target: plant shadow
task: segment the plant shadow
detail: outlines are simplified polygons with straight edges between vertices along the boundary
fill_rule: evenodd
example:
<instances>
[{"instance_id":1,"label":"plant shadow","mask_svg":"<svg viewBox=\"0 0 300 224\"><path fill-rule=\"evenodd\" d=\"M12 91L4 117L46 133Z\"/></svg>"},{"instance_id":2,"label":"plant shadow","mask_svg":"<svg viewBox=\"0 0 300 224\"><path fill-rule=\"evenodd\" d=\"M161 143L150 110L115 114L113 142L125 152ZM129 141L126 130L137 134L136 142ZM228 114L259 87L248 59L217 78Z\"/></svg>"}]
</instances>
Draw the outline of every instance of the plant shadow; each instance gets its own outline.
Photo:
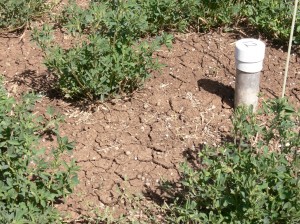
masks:
<instances>
[{"instance_id":1,"label":"plant shadow","mask_svg":"<svg viewBox=\"0 0 300 224\"><path fill-rule=\"evenodd\" d=\"M204 90L218 96L222 99L222 103L228 104L227 105L231 108L235 107L234 106L234 90L231 86L227 85L225 85L222 83L209 79L201 79L197 81L199 91Z\"/></svg>"},{"instance_id":2,"label":"plant shadow","mask_svg":"<svg viewBox=\"0 0 300 224\"><path fill-rule=\"evenodd\" d=\"M36 93L42 94L48 97L49 99L54 100L62 100L68 103L72 106L79 108L81 110L89 110L93 109L93 105L96 104L96 101L87 100L79 98L73 99L66 98L62 92L57 88L57 78L48 71L46 71L42 73L38 73L34 70L33 70L28 69L23 71L23 72L19 74L14 76L14 78L11 82L15 83L20 86L22 85L31 89Z\"/></svg>"},{"instance_id":3,"label":"plant shadow","mask_svg":"<svg viewBox=\"0 0 300 224\"><path fill-rule=\"evenodd\" d=\"M160 184L156 189L153 189L149 187L143 192L145 197L150 199L151 201L160 206L163 206L165 202L166 203L171 203L173 202L175 198L179 197L181 193L181 187L179 184L182 177L180 177L179 180L175 181L163 180ZM199 145L192 148L189 148L183 151L182 155L186 158L186 162L193 168L197 168L198 170L201 166L200 162L199 164L198 153L206 146L203 144L199 144Z\"/></svg>"},{"instance_id":4,"label":"plant shadow","mask_svg":"<svg viewBox=\"0 0 300 224\"><path fill-rule=\"evenodd\" d=\"M21 74L15 75L13 80L12 81L12 82L17 84L18 85L22 85L32 89L34 92L39 93L45 95L51 99L63 98L61 94L55 87L56 78L53 76L48 72L38 73L34 70L26 69L28 70L24 70Z\"/></svg>"},{"instance_id":5,"label":"plant shadow","mask_svg":"<svg viewBox=\"0 0 300 224\"><path fill-rule=\"evenodd\" d=\"M153 202L159 206L163 206L165 203L170 204L177 198L181 197L183 189L181 185L179 184L183 178L183 176L180 176L178 180L165 180L161 181L159 186L154 189L153 189L149 187L143 192L145 197L150 199ZM187 164L192 168L195 169L201 169L201 164L198 155L205 146L205 144L200 144L198 145L187 149L183 151L183 155Z\"/></svg>"},{"instance_id":6,"label":"plant shadow","mask_svg":"<svg viewBox=\"0 0 300 224\"><path fill-rule=\"evenodd\" d=\"M176 199L181 198L184 194L185 189L180 183L184 180L184 176L180 172L179 179L170 181L169 180L165 181L161 181L159 186L154 189L152 189L149 187L143 192L144 196L159 206L163 206L165 204L172 204ZM185 149L182 154L185 159L185 163L194 170L199 170L203 168L203 166L199 157L199 153L207 147L210 147L207 145L202 143L194 146L195 147ZM229 142L234 143L234 138L229 134L222 134L221 139L222 143Z\"/></svg>"}]
</instances>

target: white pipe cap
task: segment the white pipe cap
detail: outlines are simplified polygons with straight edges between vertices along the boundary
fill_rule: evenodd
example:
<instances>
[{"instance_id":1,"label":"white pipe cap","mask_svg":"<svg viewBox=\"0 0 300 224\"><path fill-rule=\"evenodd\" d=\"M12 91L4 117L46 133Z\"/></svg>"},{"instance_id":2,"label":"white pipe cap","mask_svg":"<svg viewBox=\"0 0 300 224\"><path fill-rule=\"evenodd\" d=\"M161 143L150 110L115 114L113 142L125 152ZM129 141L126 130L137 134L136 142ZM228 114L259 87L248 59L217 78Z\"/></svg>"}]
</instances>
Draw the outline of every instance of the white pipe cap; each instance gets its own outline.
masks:
<instances>
[{"instance_id":1,"label":"white pipe cap","mask_svg":"<svg viewBox=\"0 0 300 224\"><path fill-rule=\"evenodd\" d=\"M263 66L263 61L265 54L265 44L261 41L256 39L250 38L246 38L240 40L236 42L235 51L236 66L239 70L244 72L253 73L261 71Z\"/></svg>"}]
</instances>

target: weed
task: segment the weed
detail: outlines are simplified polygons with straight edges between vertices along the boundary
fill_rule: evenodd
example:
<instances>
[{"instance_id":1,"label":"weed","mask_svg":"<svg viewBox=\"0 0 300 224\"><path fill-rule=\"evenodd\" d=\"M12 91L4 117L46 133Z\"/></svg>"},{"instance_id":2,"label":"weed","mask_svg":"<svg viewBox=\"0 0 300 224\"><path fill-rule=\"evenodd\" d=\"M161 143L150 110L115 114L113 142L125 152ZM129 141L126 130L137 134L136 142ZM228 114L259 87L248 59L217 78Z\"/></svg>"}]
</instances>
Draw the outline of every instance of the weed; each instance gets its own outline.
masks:
<instances>
[{"instance_id":1,"label":"weed","mask_svg":"<svg viewBox=\"0 0 300 224\"><path fill-rule=\"evenodd\" d=\"M60 215L52 206L57 200L71 193L74 185L78 182L76 172L78 168L73 160L69 162L64 161L63 155L70 152L74 145L65 137L60 136L57 128L58 124L52 109L48 108L48 121L31 113L36 97L32 94L25 95L20 102L16 102L13 98L8 96L1 84L0 91L0 196L0 223L52 223L60 221ZM39 147L42 135L49 131L56 136L58 146L48 150Z\"/></svg>"},{"instance_id":2,"label":"weed","mask_svg":"<svg viewBox=\"0 0 300 224\"><path fill-rule=\"evenodd\" d=\"M263 1L252 1L244 6L243 14L251 25L256 27L267 36L272 36L280 40L286 40L289 36L292 19L292 14L293 8L292 1L285 0L283 1L265 0ZM300 19L298 16L298 21Z\"/></svg>"},{"instance_id":3,"label":"weed","mask_svg":"<svg viewBox=\"0 0 300 224\"><path fill-rule=\"evenodd\" d=\"M41 32L35 32L33 37L39 44L45 53L45 63L49 69L58 77L58 87L62 90L66 97L70 97L75 98L84 96L91 100L96 99L102 99L126 92L131 92L140 86L149 75L151 70L155 70L160 67L159 63L152 56L153 52L163 43L170 45L173 38L169 35L163 35L153 40L141 40L140 36L147 28L147 22L143 13L137 4L132 4L136 1L121 1L117 4L112 1L104 3L93 2L88 10L81 9L73 5L71 8L67 8L64 15L65 27L74 37L79 39L79 43L68 49L64 49L57 44L52 42L51 31L46 25Z\"/></svg>"},{"instance_id":4,"label":"weed","mask_svg":"<svg viewBox=\"0 0 300 224\"><path fill-rule=\"evenodd\" d=\"M200 169L191 168L187 164L183 164L182 179L180 183L180 189L174 202L167 206L168 215L167 219L172 223L299 223L300 219L299 164L300 166L298 155L300 146L299 125L300 113L296 111L283 99L265 103L263 112L256 118L249 110L241 108L237 110L233 119L235 143L226 143L218 148L206 147L199 152ZM259 116L264 116L268 123L260 123Z\"/></svg>"},{"instance_id":5,"label":"weed","mask_svg":"<svg viewBox=\"0 0 300 224\"><path fill-rule=\"evenodd\" d=\"M12 32L23 28L33 19L39 17L45 13L49 8L49 4L46 3L49 1L43 0L34 0L36 1L28 0L5 0L0 2L0 32Z\"/></svg>"}]
</instances>

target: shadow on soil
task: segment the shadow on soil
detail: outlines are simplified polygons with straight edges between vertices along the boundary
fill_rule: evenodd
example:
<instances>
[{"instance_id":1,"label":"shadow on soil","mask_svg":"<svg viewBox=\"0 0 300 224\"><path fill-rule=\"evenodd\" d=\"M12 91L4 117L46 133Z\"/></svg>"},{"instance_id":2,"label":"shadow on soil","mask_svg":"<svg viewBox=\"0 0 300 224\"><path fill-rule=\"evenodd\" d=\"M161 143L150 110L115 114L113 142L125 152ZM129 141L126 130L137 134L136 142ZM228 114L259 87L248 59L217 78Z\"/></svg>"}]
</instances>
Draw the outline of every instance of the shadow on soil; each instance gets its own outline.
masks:
<instances>
[{"instance_id":1,"label":"shadow on soil","mask_svg":"<svg viewBox=\"0 0 300 224\"><path fill-rule=\"evenodd\" d=\"M175 181L163 181L156 189L146 188L148 189L144 192L144 196L152 201L156 204L160 206L163 206L164 202L168 204L173 202L175 198L179 197L181 194L182 190L179 184L181 180L180 178L179 180ZM206 146L203 144L199 144L198 146L191 148L186 149L183 153L183 155L186 159L188 165L194 169L200 169L201 167L200 161L198 158L198 153Z\"/></svg>"},{"instance_id":2,"label":"shadow on soil","mask_svg":"<svg viewBox=\"0 0 300 224\"><path fill-rule=\"evenodd\" d=\"M76 99L69 99L65 98L61 92L56 86L57 79L49 72L45 72L38 74L36 71L32 70L26 70L21 73L17 75L15 75L13 80L11 81L14 83L28 87L34 91L36 93L40 93L45 95L52 100L58 99L62 99L64 101L69 103L73 106L81 109L82 110L92 110L93 106L96 102L88 100Z\"/></svg>"},{"instance_id":3,"label":"shadow on soil","mask_svg":"<svg viewBox=\"0 0 300 224\"><path fill-rule=\"evenodd\" d=\"M176 198L178 199L183 198L185 194L185 190L180 184L183 179L183 177L181 174L179 179L175 181L165 181L161 183L159 187L156 188L158 189L153 189L147 188L146 192L144 192L144 196L148 198L156 204L160 206L163 206L165 202L169 205L173 203ZM199 152L201 152L205 147L209 146L205 144L199 144L199 145L192 148L189 148L184 151L183 150L183 155L186 159L186 164L194 170L197 170L202 169L201 161L199 158ZM229 134L228 134L221 136L222 142L234 142L234 141L233 137Z\"/></svg>"},{"instance_id":4,"label":"shadow on soil","mask_svg":"<svg viewBox=\"0 0 300 224\"><path fill-rule=\"evenodd\" d=\"M217 81L212 80L208 79L202 79L198 80L198 87L200 92L202 89L218 96L222 99L222 103L228 104L227 105L231 108L233 108L234 96L234 90L231 86L225 85Z\"/></svg>"},{"instance_id":5,"label":"shadow on soil","mask_svg":"<svg viewBox=\"0 0 300 224\"><path fill-rule=\"evenodd\" d=\"M55 77L51 76L51 74L47 72L45 72L38 74L35 70L31 70L27 69L28 70L24 70L21 74L15 75L13 80L11 81L19 85L23 85L30 88L35 92L44 94L48 96L48 97L52 99L61 98L62 96L59 91L55 89L54 85L55 81Z\"/></svg>"}]
</instances>

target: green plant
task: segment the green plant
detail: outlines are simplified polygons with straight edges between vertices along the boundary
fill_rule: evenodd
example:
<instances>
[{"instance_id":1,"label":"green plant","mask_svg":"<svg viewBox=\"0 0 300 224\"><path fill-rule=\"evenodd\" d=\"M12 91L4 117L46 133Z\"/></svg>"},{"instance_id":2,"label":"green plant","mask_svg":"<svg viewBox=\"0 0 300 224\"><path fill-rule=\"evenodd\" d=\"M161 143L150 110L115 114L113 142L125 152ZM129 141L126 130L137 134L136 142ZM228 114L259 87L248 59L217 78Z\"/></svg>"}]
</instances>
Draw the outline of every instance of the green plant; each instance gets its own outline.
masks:
<instances>
[{"instance_id":1,"label":"green plant","mask_svg":"<svg viewBox=\"0 0 300 224\"><path fill-rule=\"evenodd\" d=\"M298 154L300 146L300 113L296 111L282 98L265 104L263 113L256 116L244 108L238 108L233 119L235 143L226 143L219 148L205 147L198 153L201 166L196 169L184 164L180 184L180 189L174 202L168 205L168 213L167 220L171 223L300 223L300 194L299 171L300 163Z\"/></svg>"},{"instance_id":2,"label":"green plant","mask_svg":"<svg viewBox=\"0 0 300 224\"><path fill-rule=\"evenodd\" d=\"M73 160L64 160L64 155L72 150L73 144L69 142L67 138L60 136L57 127L58 124L52 109L48 108L48 118L44 119L40 117L35 116L32 111L36 97L32 94L27 94L18 102L13 98L8 96L1 84L0 91L0 191L0 223L49 223L60 222L60 215L52 205L58 200L72 192L73 187L77 182L77 177L76 172L78 168ZM57 146L50 149L46 149L39 146L41 142L41 136L47 133L54 136L57 142Z\"/></svg>"},{"instance_id":3,"label":"green plant","mask_svg":"<svg viewBox=\"0 0 300 224\"><path fill-rule=\"evenodd\" d=\"M155 69L158 64L151 57L153 52L157 46L157 41L149 45L145 42L130 46L124 45L117 46L111 45L109 39L96 36L91 36L88 42L82 43L82 46L73 48L65 51L60 48L55 49L50 57L46 59L45 64L59 77L59 88L64 92L66 97L71 97L86 96L91 100L100 98L102 100L108 97L125 92L130 92L137 88L149 75L150 69Z\"/></svg>"},{"instance_id":4,"label":"green plant","mask_svg":"<svg viewBox=\"0 0 300 224\"><path fill-rule=\"evenodd\" d=\"M23 28L33 19L41 16L49 8L49 4L46 3L49 1L43 0L34 0L36 1L28 0L5 0L0 2L0 32L10 32L18 30Z\"/></svg>"},{"instance_id":5,"label":"green plant","mask_svg":"<svg viewBox=\"0 0 300 224\"><path fill-rule=\"evenodd\" d=\"M251 1L245 5L243 13L247 19L250 24L256 27L266 35L275 37L276 39L287 40L289 37L290 29L292 21L292 13L293 1L286 0L282 1L276 0L264 0L262 1ZM300 18L298 15L298 20Z\"/></svg>"},{"instance_id":6,"label":"green plant","mask_svg":"<svg viewBox=\"0 0 300 224\"><path fill-rule=\"evenodd\" d=\"M49 69L58 77L58 87L62 90L66 97L87 97L91 100L96 99L102 99L126 92L130 92L140 86L149 75L151 70L159 69L160 65L152 56L153 52L163 43L170 45L172 41L172 36L168 35L163 35L153 40L143 40L139 37L147 28L147 23L146 18L134 0L130 1L116 1L119 3L114 5L114 1L110 1L103 3L92 2L89 9L84 10L73 5L65 11L63 19L65 25L64 27L68 32L74 36L74 40L77 44L68 49L64 49L52 41L51 34L51 29L44 26L42 31L34 33L33 37L39 44L45 53L45 63Z\"/></svg>"},{"instance_id":7,"label":"green plant","mask_svg":"<svg viewBox=\"0 0 300 224\"><path fill-rule=\"evenodd\" d=\"M136 4L136 0L122 1L121 0L115 1L109 0L111 1L92 1L87 9L82 8L72 1L70 1L69 5L64 8L60 21L66 31L75 35L81 35L82 33L95 35L96 34L110 38L112 42L120 41L124 43L139 39L142 34L146 32L148 25L146 18L145 12L140 5Z\"/></svg>"},{"instance_id":8,"label":"green plant","mask_svg":"<svg viewBox=\"0 0 300 224\"><path fill-rule=\"evenodd\" d=\"M149 0L145 1L137 1L136 5L139 4L147 16L147 21L149 26L147 31L154 34L162 30L172 30L170 29L184 31L188 24L187 17L182 13L183 5L181 1L180 2L172 0L161 0L163 1L155 0ZM193 0L189 2L194 2Z\"/></svg>"}]
</instances>

